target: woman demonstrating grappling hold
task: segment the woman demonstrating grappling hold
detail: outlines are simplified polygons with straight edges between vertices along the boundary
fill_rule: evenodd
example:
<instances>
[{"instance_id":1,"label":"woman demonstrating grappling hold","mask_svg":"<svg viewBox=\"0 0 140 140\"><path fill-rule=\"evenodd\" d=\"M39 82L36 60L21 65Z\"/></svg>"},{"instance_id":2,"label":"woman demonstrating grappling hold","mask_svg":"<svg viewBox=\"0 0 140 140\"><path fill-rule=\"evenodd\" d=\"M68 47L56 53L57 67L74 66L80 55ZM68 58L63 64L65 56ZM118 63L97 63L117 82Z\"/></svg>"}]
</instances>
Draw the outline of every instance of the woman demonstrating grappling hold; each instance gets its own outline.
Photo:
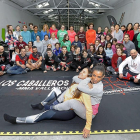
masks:
<instances>
[{"instance_id":1,"label":"woman demonstrating grappling hold","mask_svg":"<svg viewBox=\"0 0 140 140\"><path fill-rule=\"evenodd\" d=\"M50 106L50 110L44 112L36 115L25 117L19 118L21 117L13 117L6 114L4 115L4 119L9 122L12 123L34 123L38 122L42 120L49 119L68 120L70 118L68 113L72 112L73 111L69 109L73 109L76 114L80 117L84 119L86 119L86 125L83 131L83 135L84 137L88 137L90 133L91 124L92 120L95 116L97 114L98 110L95 109L99 104L102 98L103 92L103 85L101 81L103 79L105 72L104 67L98 65L93 69L92 78L88 78L80 82L79 86L78 84L78 90L76 85L71 86L72 89L70 89L64 94L69 94L71 95L74 91L73 99L65 101L62 103L55 105L47 106L48 109ZM87 94L84 93L87 92L91 95L90 96ZM61 118L56 118L59 116ZM81 90L82 92L78 91ZM75 90L75 91L73 90L74 88Z\"/></svg>"}]
</instances>

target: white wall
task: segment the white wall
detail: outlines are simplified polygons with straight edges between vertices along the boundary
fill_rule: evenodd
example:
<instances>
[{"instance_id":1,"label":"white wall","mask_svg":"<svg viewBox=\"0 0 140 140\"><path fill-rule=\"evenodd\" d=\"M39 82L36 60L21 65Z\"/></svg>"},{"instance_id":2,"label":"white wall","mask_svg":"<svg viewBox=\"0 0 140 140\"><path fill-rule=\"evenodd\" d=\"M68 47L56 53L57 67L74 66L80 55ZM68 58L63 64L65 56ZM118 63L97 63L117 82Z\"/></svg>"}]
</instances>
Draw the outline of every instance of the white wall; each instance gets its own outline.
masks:
<instances>
[{"instance_id":1,"label":"white wall","mask_svg":"<svg viewBox=\"0 0 140 140\"><path fill-rule=\"evenodd\" d=\"M125 12L125 15L121 24L121 25L125 24L123 25L127 25L129 22L134 24L135 22L139 22L140 24L140 15L139 17L140 10L139 6L140 4L140 0L124 0L124 2L119 4L115 6L113 10L110 10L102 16L101 16L97 19L93 20L93 21L95 25L95 29L97 29L98 26L102 26L104 28L106 26L110 27L109 20L108 22L107 16L110 15L114 16L117 22L118 23L119 23L122 13Z\"/></svg>"},{"instance_id":2,"label":"white wall","mask_svg":"<svg viewBox=\"0 0 140 140\"><path fill-rule=\"evenodd\" d=\"M35 16L31 13L25 10L22 10L22 8L12 3L7 1L8 2L4 1L0 1L0 40L1 38L1 29L4 28L6 29L6 25L10 24L11 26L12 24L15 29L16 25L20 25L21 27L25 24L18 23L18 21L25 22L27 26L29 25L27 24L31 22L38 26L40 25L40 18L39 18L36 16Z\"/></svg>"}]
</instances>

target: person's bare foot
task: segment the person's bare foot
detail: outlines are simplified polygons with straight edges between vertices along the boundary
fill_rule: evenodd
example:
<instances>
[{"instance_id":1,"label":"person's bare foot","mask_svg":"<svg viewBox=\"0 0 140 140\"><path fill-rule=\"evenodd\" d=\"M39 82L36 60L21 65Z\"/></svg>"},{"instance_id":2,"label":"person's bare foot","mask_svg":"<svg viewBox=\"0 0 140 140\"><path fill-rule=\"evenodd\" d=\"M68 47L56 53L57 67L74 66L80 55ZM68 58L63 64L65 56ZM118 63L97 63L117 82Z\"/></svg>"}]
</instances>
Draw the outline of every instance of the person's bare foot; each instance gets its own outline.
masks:
<instances>
[{"instance_id":1,"label":"person's bare foot","mask_svg":"<svg viewBox=\"0 0 140 140\"><path fill-rule=\"evenodd\" d=\"M46 69L44 72L45 73L47 73Z\"/></svg>"},{"instance_id":2,"label":"person's bare foot","mask_svg":"<svg viewBox=\"0 0 140 140\"><path fill-rule=\"evenodd\" d=\"M0 76L4 75L4 72L2 71L0 71Z\"/></svg>"},{"instance_id":3,"label":"person's bare foot","mask_svg":"<svg viewBox=\"0 0 140 140\"><path fill-rule=\"evenodd\" d=\"M54 67L53 71L55 72L56 70Z\"/></svg>"},{"instance_id":4,"label":"person's bare foot","mask_svg":"<svg viewBox=\"0 0 140 140\"><path fill-rule=\"evenodd\" d=\"M69 69L67 66L65 71L68 71Z\"/></svg>"},{"instance_id":5,"label":"person's bare foot","mask_svg":"<svg viewBox=\"0 0 140 140\"><path fill-rule=\"evenodd\" d=\"M62 67L61 70L64 71L64 67Z\"/></svg>"}]
</instances>

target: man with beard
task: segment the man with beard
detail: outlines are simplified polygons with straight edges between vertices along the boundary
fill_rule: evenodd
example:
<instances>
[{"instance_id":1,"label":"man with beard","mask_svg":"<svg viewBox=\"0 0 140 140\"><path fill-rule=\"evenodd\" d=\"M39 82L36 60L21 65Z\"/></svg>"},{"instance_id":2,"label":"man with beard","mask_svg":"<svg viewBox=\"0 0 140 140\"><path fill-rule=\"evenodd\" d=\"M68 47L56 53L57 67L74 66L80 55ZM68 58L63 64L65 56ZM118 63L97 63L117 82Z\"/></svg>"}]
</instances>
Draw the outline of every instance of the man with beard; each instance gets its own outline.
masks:
<instances>
[{"instance_id":1,"label":"man with beard","mask_svg":"<svg viewBox=\"0 0 140 140\"><path fill-rule=\"evenodd\" d=\"M59 62L58 57L54 54L53 54L51 49L49 47L47 50L47 54L46 54L42 64L42 69L44 72L44 73L48 72L46 71L52 69L54 71L58 70L58 66Z\"/></svg>"},{"instance_id":2,"label":"man with beard","mask_svg":"<svg viewBox=\"0 0 140 140\"><path fill-rule=\"evenodd\" d=\"M35 69L39 69L42 63L42 54L41 53L37 51L37 47L35 46L33 46L32 50L33 48L33 52L34 53L30 54L27 66L31 71Z\"/></svg>"},{"instance_id":3,"label":"man with beard","mask_svg":"<svg viewBox=\"0 0 140 140\"><path fill-rule=\"evenodd\" d=\"M130 56L123 61L119 66L119 77L120 79L133 80L135 84L136 83L139 83L140 85L140 63L139 59L140 61L140 56L136 50L134 49L133 48L130 52L130 55L132 56ZM127 67L125 68L127 69L124 68L127 64L129 66Z\"/></svg>"},{"instance_id":4,"label":"man with beard","mask_svg":"<svg viewBox=\"0 0 140 140\"><path fill-rule=\"evenodd\" d=\"M4 47L2 46L0 46L0 75L2 75L6 72L3 71L6 71L10 66L9 62L9 58L8 54L4 51Z\"/></svg>"},{"instance_id":5,"label":"man with beard","mask_svg":"<svg viewBox=\"0 0 140 140\"><path fill-rule=\"evenodd\" d=\"M7 73L11 75L16 74L22 74L27 73L26 68L26 63L28 59L28 55L27 57L26 52L24 48L22 48L21 51L21 53L17 55L16 56L16 65L14 65L14 66L9 68L7 71Z\"/></svg>"}]
</instances>

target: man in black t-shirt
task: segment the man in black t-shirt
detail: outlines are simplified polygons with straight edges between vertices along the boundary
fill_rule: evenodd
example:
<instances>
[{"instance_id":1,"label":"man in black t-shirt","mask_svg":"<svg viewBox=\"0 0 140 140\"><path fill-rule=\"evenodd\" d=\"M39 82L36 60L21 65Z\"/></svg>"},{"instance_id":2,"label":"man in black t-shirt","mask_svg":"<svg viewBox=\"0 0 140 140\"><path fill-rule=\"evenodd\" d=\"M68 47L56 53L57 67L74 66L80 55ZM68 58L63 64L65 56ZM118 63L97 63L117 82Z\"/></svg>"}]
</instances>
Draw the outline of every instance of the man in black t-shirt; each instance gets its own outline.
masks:
<instances>
[{"instance_id":1,"label":"man in black t-shirt","mask_svg":"<svg viewBox=\"0 0 140 140\"><path fill-rule=\"evenodd\" d=\"M67 47L65 46L62 47L62 52L61 52L59 57L61 69L63 72L65 67L66 70L64 71L68 71L73 58L72 58L71 54L67 52Z\"/></svg>"},{"instance_id":2,"label":"man in black t-shirt","mask_svg":"<svg viewBox=\"0 0 140 140\"><path fill-rule=\"evenodd\" d=\"M48 48L47 50L47 54L45 56L44 61L43 59L42 69L44 72L44 73L48 72L46 71L52 69L54 71L58 70L58 68L59 70L58 65L60 61L58 60L58 56L56 56L56 55L52 53L52 50Z\"/></svg>"},{"instance_id":3,"label":"man in black t-shirt","mask_svg":"<svg viewBox=\"0 0 140 140\"><path fill-rule=\"evenodd\" d=\"M3 71L6 71L9 67L10 69L9 58L8 54L4 51L4 47L2 46L0 46L0 75L2 75L6 72Z\"/></svg>"}]
</instances>

